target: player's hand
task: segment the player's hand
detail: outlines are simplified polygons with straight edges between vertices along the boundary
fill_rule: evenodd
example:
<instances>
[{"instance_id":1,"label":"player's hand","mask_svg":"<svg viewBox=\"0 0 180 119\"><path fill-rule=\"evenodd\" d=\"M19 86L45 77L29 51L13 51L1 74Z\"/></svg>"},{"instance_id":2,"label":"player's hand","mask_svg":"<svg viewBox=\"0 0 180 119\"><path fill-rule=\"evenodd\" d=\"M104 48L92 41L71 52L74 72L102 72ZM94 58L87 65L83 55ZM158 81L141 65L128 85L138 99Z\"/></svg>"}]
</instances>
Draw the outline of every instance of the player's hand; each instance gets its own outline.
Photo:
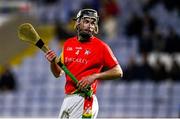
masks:
<instances>
[{"instance_id":1,"label":"player's hand","mask_svg":"<svg viewBox=\"0 0 180 119\"><path fill-rule=\"evenodd\" d=\"M45 55L46 59L50 62L51 62L51 63L55 61L56 57L57 57L55 52L53 50L49 50Z\"/></svg>"},{"instance_id":2,"label":"player's hand","mask_svg":"<svg viewBox=\"0 0 180 119\"><path fill-rule=\"evenodd\" d=\"M95 74L87 76L81 78L81 80L77 83L77 87L78 86L80 90L84 90L85 89L93 83L96 79L97 78ZM87 90L88 90L88 89L87 88Z\"/></svg>"}]
</instances>

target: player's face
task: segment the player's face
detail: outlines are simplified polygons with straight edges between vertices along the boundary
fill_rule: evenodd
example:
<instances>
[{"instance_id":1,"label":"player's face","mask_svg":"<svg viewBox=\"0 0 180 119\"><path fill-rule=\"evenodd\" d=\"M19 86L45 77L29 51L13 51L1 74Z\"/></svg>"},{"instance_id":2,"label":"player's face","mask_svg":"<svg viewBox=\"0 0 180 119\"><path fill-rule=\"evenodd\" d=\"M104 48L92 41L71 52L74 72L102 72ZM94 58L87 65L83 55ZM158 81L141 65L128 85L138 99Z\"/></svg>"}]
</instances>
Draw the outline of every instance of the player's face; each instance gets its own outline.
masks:
<instances>
[{"instance_id":1,"label":"player's face","mask_svg":"<svg viewBox=\"0 0 180 119\"><path fill-rule=\"evenodd\" d=\"M91 18L87 17L85 17L81 19L79 26L79 34L86 37L91 37L93 34L95 30L96 24L96 19Z\"/></svg>"}]
</instances>

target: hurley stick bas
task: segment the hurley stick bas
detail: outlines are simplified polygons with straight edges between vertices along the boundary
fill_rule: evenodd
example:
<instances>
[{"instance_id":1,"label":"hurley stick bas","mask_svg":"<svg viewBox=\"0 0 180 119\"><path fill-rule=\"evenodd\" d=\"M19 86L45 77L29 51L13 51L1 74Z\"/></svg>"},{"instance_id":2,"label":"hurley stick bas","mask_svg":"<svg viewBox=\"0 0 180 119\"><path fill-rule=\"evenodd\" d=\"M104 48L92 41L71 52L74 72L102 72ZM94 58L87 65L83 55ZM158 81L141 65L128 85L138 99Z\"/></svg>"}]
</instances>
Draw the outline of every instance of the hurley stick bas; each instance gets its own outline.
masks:
<instances>
[{"instance_id":1,"label":"hurley stick bas","mask_svg":"<svg viewBox=\"0 0 180 119\"><path fill-rule=\"evenodd\" d=\"M48 47L40 37L39 35L34 28L30 23L23 23L25 24L21 24L18 29L18 36L20 40L27 42L36 46L41 49L44 53L47 53L50 49ZM57 63L63 70L75 83L76 85L78 82L78 80L76 78L67 68L61 61L58 61ZM90 87L87 88L90 90L86 91L85 90L86 95L90 97L92 94L92 90L89 89Z\"/></svg>"}]
</instances>

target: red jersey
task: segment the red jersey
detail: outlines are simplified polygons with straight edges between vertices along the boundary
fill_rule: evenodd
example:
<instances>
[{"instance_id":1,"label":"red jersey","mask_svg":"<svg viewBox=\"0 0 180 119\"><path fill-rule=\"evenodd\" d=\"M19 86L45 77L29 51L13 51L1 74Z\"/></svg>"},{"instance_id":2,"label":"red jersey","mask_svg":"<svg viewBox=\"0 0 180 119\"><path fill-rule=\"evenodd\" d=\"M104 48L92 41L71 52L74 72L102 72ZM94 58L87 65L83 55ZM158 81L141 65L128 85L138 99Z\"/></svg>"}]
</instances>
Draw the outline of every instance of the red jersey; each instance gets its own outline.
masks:
<instances>
[{"instance_id":1,"label":"red jersey","mask_svg":"<svg viewBox=\"0 0 180 119\"><path fill-rule=\"evenodd\" d=\"M102 69L104 67L112 68L118 64L118 62L108 45L103 42L99 39L93 36L86 42L82 42L78 41L77 37L69 38L64 44L63 53L62 51L61 59L62 61L69 70L77 79L77 80L81 80L82 77L90 75L95 73L99 73ZM72 94L76 89L76 85L68 75L66 75L65 93L68 94ZM91 86L92 90L93 88L93 93L96 93L97 81L96 79L95 81Z\"/></svg>"}]
</instances>

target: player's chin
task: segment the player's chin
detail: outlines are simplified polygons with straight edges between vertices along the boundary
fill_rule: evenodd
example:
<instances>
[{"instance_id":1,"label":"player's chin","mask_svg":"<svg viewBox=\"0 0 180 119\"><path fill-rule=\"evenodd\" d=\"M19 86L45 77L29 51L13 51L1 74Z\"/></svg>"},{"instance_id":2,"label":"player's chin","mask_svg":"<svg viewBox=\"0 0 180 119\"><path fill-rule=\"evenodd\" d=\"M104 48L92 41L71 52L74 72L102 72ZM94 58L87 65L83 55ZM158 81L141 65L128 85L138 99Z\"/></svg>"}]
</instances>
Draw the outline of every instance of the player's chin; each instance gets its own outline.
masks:
<instances>
[{"instance_id":1,"label":"player's chin","mask_svg":"<svg viewBox=\"0 0 180 119\"><path fill-rule=\"evenodd\" d=\"M90 38L92 36L92 32L86 31L81 31L79 34L80 36L86 39Z\"/></svg>"}]
</instances>

